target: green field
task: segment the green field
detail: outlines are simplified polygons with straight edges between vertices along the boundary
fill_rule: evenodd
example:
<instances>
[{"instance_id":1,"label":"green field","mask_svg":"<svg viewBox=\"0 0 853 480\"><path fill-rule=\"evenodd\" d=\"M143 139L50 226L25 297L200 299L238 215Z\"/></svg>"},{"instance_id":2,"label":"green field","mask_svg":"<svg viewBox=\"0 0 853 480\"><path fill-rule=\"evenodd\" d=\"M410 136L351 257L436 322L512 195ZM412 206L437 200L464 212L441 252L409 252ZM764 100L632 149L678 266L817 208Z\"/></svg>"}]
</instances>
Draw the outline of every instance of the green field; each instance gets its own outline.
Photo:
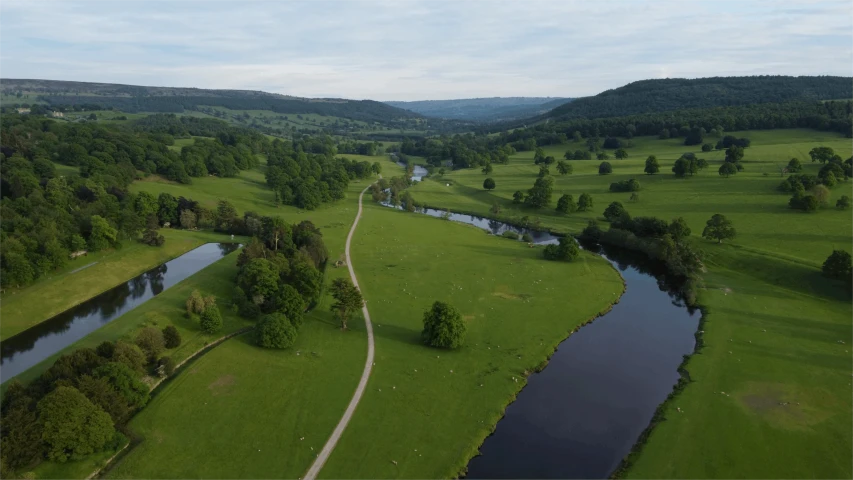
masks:
<instances>
[{"instance_id":1,"label":"green field","mask_svg":"<svg viewBox=\"0 0 853 480\"><path fill-rule=\"evenodd\" d=\"M589 219L598 218L610 201L621 201L633 216L652 215L667 219L683 215L697 238L710 215L721 212L733 221L739 236L724 246L695 238L693 244L705 253L705 289L700 291L699 303L709 308L704 329L706 348L687 364L693 382L668 407L665 420L652 434L629 476L639 478L818 477L849 478L853 473L850 458L853 436L851 432L851 343L853 339L850 296L839 283L822 279L818 268L833 249L851 250L853 222L849 212L828 208L809 215L787 208L788 196L775 190L783 178L777 169L795 156L805 164L805 173L816 174L820 165L809 162L808 151L815 146L830 146L845 159L851 155L851 141L835 134L805 130L734 132L753 140L744 157L745 171L726 179L716 174L724 152L703 152L680 145L681 141L635 138L627 160L611 160L613 175L597 175L598 160L572 161L574 175L556 176L555 195L590 193L596 202L593 211L562 216L548 208L538 212L511 204L512 192L532 187L539 168L532 163L533 152L518 153L508 165L497 165L492 175L498 186L492 193L482 190L484 175L477 170L461 170L417 185L410 190L417 200L435 206L487 215L493 201L502 205L504 218L538 217L544 226L578 234ZM674 159L691 149L711 163L708 169L691 179L676 179L670 171ZM609 183L636 177L642 184L639 202L629 202L629 194L608 192ZM645 157L655 154L661 165L661 175L649 176L642 173ZM851 195L851 181L834 186L830 206L843 194ZM560 158L566 150L584 149L580 144L545 148L547 154Z\"/></svg>"},{"instance_id":2,"label":"green field","mask_svg":"<svg viewBox=\"0 0 853 480\"><path fill-rule=\"evenodd\" d=\"M2 319L0 326L0 338L7 338L35 325L171 259L205 243L231 240L227 236L210 232L162 229L166 242L162 247L156 248L137 242L128 243L121 249L98 252L70 261L67 266L54 272L49 276L21 289L10 289L4 293L0 302L0 315Z\"/></svg>"},{"instance_id":3,"label":"green field","mask_svg":"<svg viewBox=\"0 0 853 480\"><path fill-rule=\"evenodd\" d=\"M416 214L409 214L372 204L367 206L352 247L354 264L373 319L376 338L376 365L361 405L321 474L325 478L448 478L458 474L502 416L504 409L526 382L525 372L532 372L574 328L608 308L622 293L621 278L605 260L586 252L574 263L544 261L541 248L528 248L527 244L489 235L477 228ZM458 308L469 327L466 345L456 352L430 348L420 344L423 313L436 300L446 301Z\"/></svg>"}]
</instances>

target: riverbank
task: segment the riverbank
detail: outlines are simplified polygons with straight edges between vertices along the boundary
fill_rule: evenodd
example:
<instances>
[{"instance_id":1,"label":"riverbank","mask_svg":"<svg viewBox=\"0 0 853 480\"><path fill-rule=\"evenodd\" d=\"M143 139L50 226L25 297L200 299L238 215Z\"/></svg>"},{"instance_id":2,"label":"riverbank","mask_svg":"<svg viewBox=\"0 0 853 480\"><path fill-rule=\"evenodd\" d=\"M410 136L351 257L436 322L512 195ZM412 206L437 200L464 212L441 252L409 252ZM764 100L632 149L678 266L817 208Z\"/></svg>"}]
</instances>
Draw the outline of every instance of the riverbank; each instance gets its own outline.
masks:
<instances>
[{"instance_id":1,"label":"riverbank","mask_svg":"<svg viewBox=\"0 0 853 480\"><path fill-rule=\"evenodd\" d=\"M232 242L230 236L214 232L171 229L160 229L167 241L160 247L153 247L137 242L129 242L121 249L93 253L74 261L70 261L67 266L48 277L22 289L8 289L0 299L0 339L4 340L47 320L127 281L153 268L177 257L205 243L216 242ZM98 262L84 269L79 267Z\"/></svg>"},{"instance_id":2,"label":"riverbank","mask_svg":"<svg viewBox=\"0 0 853 480\"><path fill-rule=\"evenodd\" d=\"M427 478L450 477L463 470L525 382L525 376L540 366L573 329L605 310L620 297L623 287L621 278L605 260L586 252L574 263L544 261L541 248L530 248L524 243L487 235L482 230L453 222L398 211L375 204L365 204L365 214L352 247L364 295L369 301L376 334L376 364L367 392L351 422L321 474L321 478L393 476ZM466 345L453 351L425 347L420 341L423 312L437 299L458 307L468 326ZM399 442L399 432L404 430L411 441Z\"/></svg>"}]
</instances>

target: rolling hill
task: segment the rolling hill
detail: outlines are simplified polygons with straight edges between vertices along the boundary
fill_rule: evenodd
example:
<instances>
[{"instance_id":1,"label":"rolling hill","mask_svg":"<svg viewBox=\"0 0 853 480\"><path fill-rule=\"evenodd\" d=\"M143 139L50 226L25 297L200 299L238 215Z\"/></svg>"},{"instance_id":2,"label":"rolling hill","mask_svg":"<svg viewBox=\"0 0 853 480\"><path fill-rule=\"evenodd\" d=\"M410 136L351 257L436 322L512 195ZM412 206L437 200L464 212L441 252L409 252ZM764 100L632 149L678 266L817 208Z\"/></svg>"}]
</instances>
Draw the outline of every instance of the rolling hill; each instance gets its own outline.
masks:
<instances>
[{"instance_id":1,"label":"rolling hill","mask_svg":"<svg viewBox=\"0 0 853 480\"><path fill-rule=\"evenodd\" d=\"M505 121L526 118L547 112L572 100L568 98L540 97L493 97L485 98L442 100L408 101L389 101L384 103L392 106L410 111L428 117L483 122Z\"/></svg>"}]
</instances>

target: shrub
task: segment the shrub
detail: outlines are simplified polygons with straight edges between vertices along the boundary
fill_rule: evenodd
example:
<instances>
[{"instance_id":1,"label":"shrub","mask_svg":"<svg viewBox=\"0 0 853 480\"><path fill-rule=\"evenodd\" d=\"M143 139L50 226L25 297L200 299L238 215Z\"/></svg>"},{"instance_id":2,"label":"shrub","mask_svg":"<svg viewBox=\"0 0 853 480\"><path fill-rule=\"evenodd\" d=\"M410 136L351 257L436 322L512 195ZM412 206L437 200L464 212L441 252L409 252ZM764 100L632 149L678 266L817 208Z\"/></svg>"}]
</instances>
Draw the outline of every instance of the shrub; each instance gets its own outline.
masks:
<instances>
[{"instance_id":1,"label":"shrub","mask_svg":"<svg viewBox=\"0 0 853 480\"><path fill-rule=\"evenodd\" d=\"M169 356L164 356L159 360L158 365L159 368L162 368L162 372L164 376L169 376L173 374L176 367L175 361Z\"/></svg>"},{"instance_id":2,"label":"shrub","mask_svg":"<svg viewBox=\"0 0 853 480\"><path fill-rule=\"evenodd\" d=\"M543 252L544 258L548 260L563 261L574 261L579 255L579 248L577 242L570 236L560 237L558 245L547 245Z\"/></svg>"},{"instance_id":3,"label":"shrub","mask_svg":"<svg viewBox=\"0 0 853 480\"><path fill-rule=\"evenodd\" d=\"M603 161L599 166L599 175L604 175L611 174L613 170L611 165L609 162Z\"/></svg>"},{"instance_id":4,"label":"shrub","mask_svg":"<svg viewBox=\"0 0 853 480\"><path fill-rule=\"evenodd\" d=\"M824 275L828 277L847 281L851 281L851 270L853 270L853 258L851 258L851 254L842 250L834 250L827 259L822 266L822 271Z\"/></svg>"},{"instance_id":5,"label":"shrub","mask_svg":"<svg viewBox=\"0 0 853 480\"><path fill-rule=\"evenodd\" d=\"M603 214L608 221L612 221L621 216L625 211L624 207L619 201L614 201L606 208Z\"/></svg>"},{"instance_id":6,"label":"shrub","mask_svg":"<svg viewBox=\"0 0 853 480\"><path fill-rule=\"evenodd\" d=\"M612 192L634 192L640 190L640 184L637 180L632 178L632 179L611 183L609 189Z\"/></svg>"},{"instance_id":7,"label":"shrub","mask_svg":"<svg viewBox=\"0 0 853 480\"><path fill-rule=\"evenodd\" d=\"M850 208L851 204L851 200L849 196L845 195L843 195L837 200L836 204L836 208L841 209L846 209Z\"/></svg>"},{"instance_id":8,"label":"shrub","mask_svg":"<svg viewBox=\"0 0 853 480\"><path fill-rule=\"evenodd\" d=\"M136 335L135 342L147 355L149 361L153 360L165 349L165 344L164 335L162 331L154 327L145 327Z\"/></svg>"},{"instance_id":9,"label":"shrub","mask_svg":"<svg viewBox=\"0 0 853 480\"><path fill-rule=\"evenodd\" d=\"M218 332L222 327L223 322L222 319L221 314L217 306L213 305L204 310L201 315L200 322L201 329L205 332L210 334Z\"/></svg>"},{"instance_id":10,"label":"shrub","mask_svg":"<svg viewBox=\"0 0 853 480\"><path fill-rule=\"evenodd\" d=\"M422 341L427 345L442 348L460 348L463 344L467 328L459 312L452 306L443 302L436 301L429 310L426 311L423 318L424 326L422 333Z\"/></svg>"},{"instance_id":11,"label":"shrub","mask_svg":"<svg viewBox=\"0 0 853 480\"><path fill-rule=\"evenodd\" d=\"M169 325L163 329L163 336L165 343L165 348L170 349L180 346L182 340L179 332L175 326Z\"/></svg>"},{"instance_id":12,"label":"shrub","mask_svg":"<svg viewBox=\"0 0 853 480\"><path fill-rule=\"evenodd\" d=\"M529 234L531 233L524 233L522 236L522 241L529 243L532 243L533 241L533 237Z\"/></svg>"},{"instance_id":13,"label":"shrub","mask_svg":"<svg viewBox=\"0 0 853 480\"><path fill-rule=\"evenodd\" d=\"M501 235L502 237L514 240L518 240L518 234L515 232L511 230L506 230L508 231L504 231Z\"/></svg>"}]
</instances>

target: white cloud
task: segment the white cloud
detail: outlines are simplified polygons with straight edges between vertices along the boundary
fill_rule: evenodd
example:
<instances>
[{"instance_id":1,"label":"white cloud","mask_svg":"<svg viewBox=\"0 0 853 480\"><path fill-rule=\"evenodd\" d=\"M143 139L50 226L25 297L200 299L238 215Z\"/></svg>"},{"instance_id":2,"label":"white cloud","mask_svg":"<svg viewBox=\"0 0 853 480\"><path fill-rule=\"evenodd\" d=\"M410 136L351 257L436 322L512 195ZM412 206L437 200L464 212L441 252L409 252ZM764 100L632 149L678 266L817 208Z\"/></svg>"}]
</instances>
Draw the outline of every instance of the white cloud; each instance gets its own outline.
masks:
<instances>
[{"instance_id":1,"label":"white cloud","mask_svg":"<svg viewBox=\"0 0 853 480\"><path fill-rule=\"evenodd\" d=\"M238 1L128 2L28 1L6 0L0 4L1 74L11 78L42 78L174 86L260 89L293 95L406 100L494 96L583 96L645 78L767 74L823 74L850 75L853 63L851 5L845 0L812 2L803 10L798 2L570 1L383 1L285 2Z\"/></svg>"}]
</instances>

